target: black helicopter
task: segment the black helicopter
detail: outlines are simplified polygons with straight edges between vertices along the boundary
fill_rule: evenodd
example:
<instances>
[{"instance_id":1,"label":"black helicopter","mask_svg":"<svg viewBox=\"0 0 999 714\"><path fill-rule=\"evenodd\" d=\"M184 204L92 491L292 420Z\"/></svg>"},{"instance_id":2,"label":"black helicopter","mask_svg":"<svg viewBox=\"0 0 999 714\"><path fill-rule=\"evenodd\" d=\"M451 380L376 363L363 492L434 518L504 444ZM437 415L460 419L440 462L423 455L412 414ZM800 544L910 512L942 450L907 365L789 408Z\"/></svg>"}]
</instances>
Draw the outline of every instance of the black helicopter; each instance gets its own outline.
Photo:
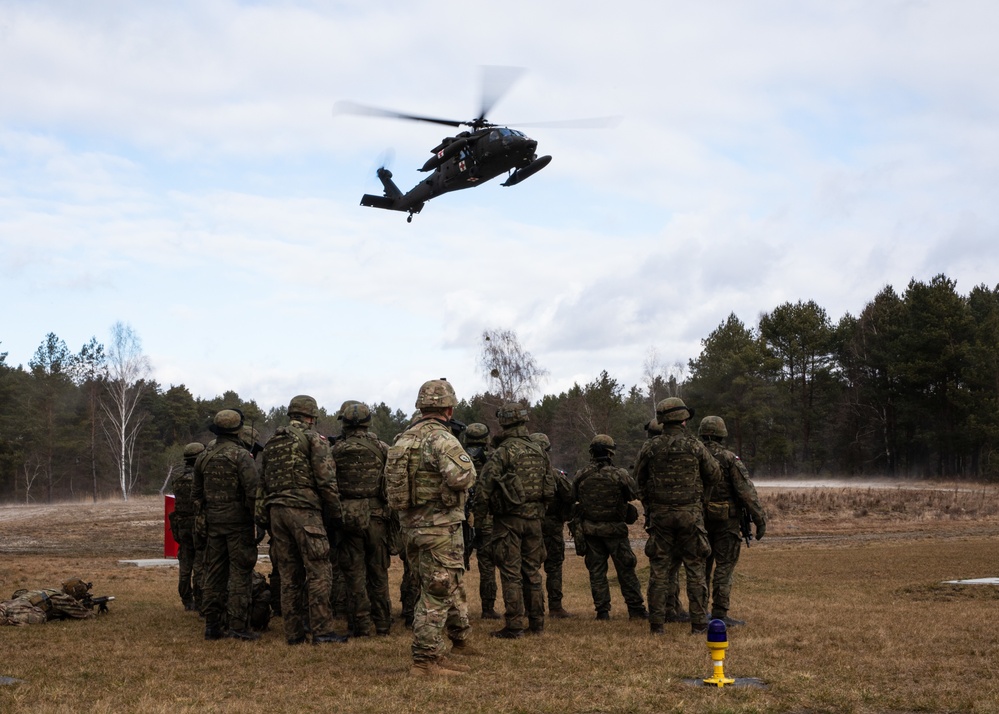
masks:
<instances>
[{"instance_id":1,"label":"black helicopter","mask_svg":"<svg viewBox=\"0 0 999 714\"><path fill-rule=\"evenodd\" d=\"M483 67L482 107L478 117L469 121L451 120L410 114L345 102L336 102L333 115L344 113L414 120L456 127L466 126L471 129L443 139L420 170L433 173L405 194L392 181L393 173L382 165L376 173L384 188L384 195L363 194L361 206L408 212L407 222L411 222L414 214L420 213L426 202L445 193L477 186L504 173L510 172L503 186L514 186L544 168L553 160L551 156L536 156L537 142L518 130L494 124L486 120L487 114L523 71L519 68L505 67ZM595 128L607 126L617 120L611 117L560 122L535 123L531 126Z\"/></svg>"}]
</instances>

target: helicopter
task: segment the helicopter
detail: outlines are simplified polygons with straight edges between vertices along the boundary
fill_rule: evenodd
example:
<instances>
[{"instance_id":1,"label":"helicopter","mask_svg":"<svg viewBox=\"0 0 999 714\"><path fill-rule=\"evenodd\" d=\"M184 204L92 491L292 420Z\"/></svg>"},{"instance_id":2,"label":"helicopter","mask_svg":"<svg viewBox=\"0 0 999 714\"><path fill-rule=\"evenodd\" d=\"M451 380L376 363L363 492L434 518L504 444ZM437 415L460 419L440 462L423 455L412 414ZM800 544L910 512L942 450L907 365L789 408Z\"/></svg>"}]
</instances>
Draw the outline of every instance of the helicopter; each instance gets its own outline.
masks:
<instances>
[{"instance_id":1,"label":"helicopter","mask_svg":"<svg viewBox=\"0 0 999 714\"><path fill-rule=\"evenodd\" d=\"M431 156L419 170L431 174L408 192L403 193L394 182L392 172L383 165L375 172L384 189L384 195L363 194L359 205L408 213L407 222L412 222L413 215L420 213L427 201L448 192L475 187L505 173L509 176L501 185L507 187L514 186L545 168L553 160L550 155L538 156L536 152L538 142L519 130L492 123L485 118L494 105L506 92L524 70L513 67L483 67L483 86L481 110L475 119L464 121L417 115L341 101L334 105L334 114L350 114L411 120L469 129L443 139L431 152ZM593 128L607 126L618 119L612 117L528 124L521 126L539 126Z\"/></svg>"}]
</instances>

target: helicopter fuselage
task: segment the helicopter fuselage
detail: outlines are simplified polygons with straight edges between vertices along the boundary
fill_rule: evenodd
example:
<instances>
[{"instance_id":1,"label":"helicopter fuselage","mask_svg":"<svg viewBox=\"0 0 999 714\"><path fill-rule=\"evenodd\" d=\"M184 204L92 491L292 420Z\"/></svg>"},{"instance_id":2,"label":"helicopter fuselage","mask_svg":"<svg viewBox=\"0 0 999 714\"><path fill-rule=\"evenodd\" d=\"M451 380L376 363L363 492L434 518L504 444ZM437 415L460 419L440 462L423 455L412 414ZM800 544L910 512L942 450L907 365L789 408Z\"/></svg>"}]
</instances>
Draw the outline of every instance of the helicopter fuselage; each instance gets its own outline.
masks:
<instances>
[{"instance_id":1,"label":"helicopter fuselage","mask_svg":"<svg viewBox=\"0 0 999 714\"><path fill-rule=\"evenodd\" d=\"M507 172L512 172L503 186L512 186L545 167L551 160L550 156L538 158L536 154L537 142L519 131L505 127L493 126L464 132L446 138L432 150L432 156L420 170L433 172L404 195L392 181L392 173L383 167L376 172L385 189L384 196L364 194L360 205L408 212L410 221L413 214L420 212L427 201L442 194L476 186Z\"/></svg>"}]
</instances>

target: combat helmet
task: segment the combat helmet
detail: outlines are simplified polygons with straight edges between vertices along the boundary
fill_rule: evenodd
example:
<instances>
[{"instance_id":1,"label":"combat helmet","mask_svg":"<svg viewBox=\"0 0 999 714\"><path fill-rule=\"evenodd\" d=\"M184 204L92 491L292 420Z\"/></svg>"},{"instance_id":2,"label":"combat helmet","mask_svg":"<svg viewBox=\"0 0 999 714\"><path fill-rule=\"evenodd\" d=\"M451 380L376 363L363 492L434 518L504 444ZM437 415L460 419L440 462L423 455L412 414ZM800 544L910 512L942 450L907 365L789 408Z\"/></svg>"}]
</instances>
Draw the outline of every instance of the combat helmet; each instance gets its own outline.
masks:
<instances>
[{"instance_id":1,"label":"combat helmet","mask_svg":"<svg viewBox=\"0 0 999 714\"><path fill-rule=\"evenodd\" d=\"M693 418L694 414L694 409L687 407L681 398L675 397L672 397L661 400L656 406L657 421L664 425L671 422L682 422Z\"/></svg>"},{"instance_id":2,"label":"combat helmet","mask_svg":"<svg viewBox=\"0 0 999 714\"><path fill-rule=\"evenodd\" d=\"M185 460L192 460L205 450L205 446L200 442L191 442L184 447L183 456Z\"/></svg>"},{"instance_id":3,"label":"combat helmet","mask_svg":"<svg viewBox=\"0 0 999 714\"><path fill-rule=\"evenodd\" d=\"M473 423L468 425L464 433L464 437L466 445L483 444L487 443L490 431L487 425L480 423Z\"/></svg>"},{"instance_id":4,"label":"combat helmet","mask_svg":"<svg viewBox=\"0 0 999 714\"><path fill-rule=\"evenodd\" d=\"M344 404L337 418L342 421L345 426L352 427L366 424L370 424L372 417L370 409L366 404L359 402L351 402Z\"/></svg>"},{"instance_id":5,"label":"combat helmet","mask_svg":"<svg viewBox=\"0 0 999 714\"><path fill-rule=\"evenodd\" d=\"M651 438L651 437L659 435L663 433L663 426L655 419L647 421L644 426L647 436Z\"/></svg>"},{"instance_id":6,"label":"combat helmet","mask_svg":"<svg viewBox=\"0 0 999 714\"><path fill-rule=\"evenodd\" d=\"M457 406L457 399L453 388L445 378L430 380L421 385L415 404L416 409L422 410L431 409L444 409Z\"/></svg>"},{"instance_id":7,"label":"combat helmet","mask_svg":"<svg viewBox=\"0 0 999 714\"><path fill-rule=\"evenodd\" d=\"M240 430L243 424L243 416L240 411L233 409L223 409L216 414L213 420L211 431L216 434L237 434Z\"/></svg>"},{"instance_id":8,"label":"combat helmet","mask_svg":"<svg viewBox=\"0 0 999 714\"><path fill-rule=\"evenodd\" d=\"M616 444L611 436L604 434L597 434L591 441L589 445L590 450L599 449L610 451L616 450Z\"/></svg>"},{"instance_id":9,"label":"combat helmet","mask_svg":"<svg viewBox=\"0 0 999 714\"><path fill-rule=\"evenodd\" d=\"M527 407L515 402L506 403L496 411L496 416L500 425L505 427L525 423L529 420L529 413Z\"/></svg>"},{"instance_id":10,"label":"combat helmet","mask_svg":"<svg viewBox=\"0 0 999 714\"><path fill-rule=\"evenodd\" d=\"M698 429L698 435L701 437L715 437L724 438L728 436L727 428L723 419L718 416L706 416L700 422Z\"/></svg>"},{"instance_id":11,"label":"combat helmet","mask_svg":"<svg viewBox=\"0 0 999 714\"><path fill-rule=\"evenodd\" d=\"M318 419L319 413L317 401L312 397L308 395L297 395L290 400L287 410L289 417L295 415L300 415Z\"/></svg>"},{"instance_id":12,"label":"combat helmet","mask_svg":"<svg viewBox=\"0 0 999 714\"><path fill-rule=\"evenodd\" d=\"M542 446L545 451L550 451L551 445L549 437L545 434L541 432L538 432L530 434L530 439L536 443Z\"/></svg>"}]
</instances>

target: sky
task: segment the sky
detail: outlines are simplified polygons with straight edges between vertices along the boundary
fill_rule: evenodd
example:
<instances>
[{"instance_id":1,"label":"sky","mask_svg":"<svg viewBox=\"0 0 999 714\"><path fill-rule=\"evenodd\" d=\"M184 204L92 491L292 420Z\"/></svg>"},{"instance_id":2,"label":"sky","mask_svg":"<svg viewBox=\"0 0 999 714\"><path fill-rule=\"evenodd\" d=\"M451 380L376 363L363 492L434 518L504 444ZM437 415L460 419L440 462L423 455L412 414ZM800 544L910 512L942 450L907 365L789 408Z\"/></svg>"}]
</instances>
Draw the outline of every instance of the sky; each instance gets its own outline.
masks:
<instances>
[{"instance_id":1,"label":"sky","mask_svg":"<svg viewBox=\"0 0 999 714\"><path fill-rule=\"evenodd\" d=\"M650 354L667 368L698 356L702 341L732 313L750 327L781 303L815 300L834 320L859 312L882 288L947 274L963 295L979 284L999 284L999 52L994 50L999 4L985 0L825 0L545 2L179 0L175 2L0 0L0 347L10 365L26 364L50 331L76 352L93 336L106 343L117 320L132 326L161 386L180 385L207 399L231 389L269 409L305 392L330 409L351 398L410 410L421 382L445 375L463 398L487 389L477 364L483 329L511 329L549 375L541 391L554 394L606 371L626 385L640 384ZM477 116L483 65L517 66L527 70L488 116L499 125L616 115L618 126L604 129L524 129L554 161L514 188L492 182L434 199L407 225L405 214L359 206L361 194L382 192L374 171L385 162L404 191L426 176L418 171L448 127L332 113L338 100L461 120Z\"/></svg>"}]
</instances>

